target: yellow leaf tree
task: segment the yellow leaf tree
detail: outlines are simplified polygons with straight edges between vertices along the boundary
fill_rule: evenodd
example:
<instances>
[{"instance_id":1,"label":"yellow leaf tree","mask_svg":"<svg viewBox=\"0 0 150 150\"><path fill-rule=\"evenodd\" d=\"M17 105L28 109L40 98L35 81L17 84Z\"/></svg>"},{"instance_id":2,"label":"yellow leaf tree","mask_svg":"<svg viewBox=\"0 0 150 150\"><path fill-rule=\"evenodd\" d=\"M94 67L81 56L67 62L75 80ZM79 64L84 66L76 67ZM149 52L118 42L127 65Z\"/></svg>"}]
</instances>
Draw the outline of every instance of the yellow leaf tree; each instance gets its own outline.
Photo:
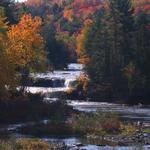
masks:
<instances>
[{"instance_id":1,"label":"yellow leaf tree","mask_svg":"<svg viewBox=\"0 0 150 150\"><path fill-rule=\"evenodd\" d=\"M9 59L14 63L21 68L23 68L27 66L28 65L33 65L32 63L36 61L38 61L38 62L42 60L44 61L45 54L43 48L43 40L40 34L40 27L42 24L42 22L40 18L38 17L32 18L32 16L28 14L24 14L26 15L23 15L20 21L17 25L12 25L10 28L10 29L7 34L8 38L8 43L6 52Z\"/></svg>"},{"instance_id":2,"label":"yellow leaf tree","mask_svg":"<svg viewBox=\"0 0 150 150\"><path fill-rule=\"evenodd\" d=\"M40 18L39 17L31 18L33 17L29 14L24 14L26 15L23 15L19 23L11 26L7 34L8 38L6 53L10 61L16 65L16 67L23 68L34 68L39 64L43 63L45 60L44 44L43 39L40 34L40 27L42 24L42 22Z\"/></svg>"},{"instance_id":3,"label":"yellow leaf tree","mask_svg":"<svg viewBox=\"0 0 150 150\"><path fill-rule=\"evenodd\" d=\"M20 73L21 73L21 78L20 82L23 88L22 87L22 91L24 91L24 84L25 86L29 75L29 72L38 71L42 71L45 66L46 55L44 49L44 42L42 37L40 34L40 28L42 24L42 22L40 18L38 17L31 18L33 17L29 14L24 14L21 18L20 22L18 24L14 25L12 25L7 33L8 40L7 44L6 53L7 57L11 63L15 65L16 70Z\"/></svg>"}]
</instances>

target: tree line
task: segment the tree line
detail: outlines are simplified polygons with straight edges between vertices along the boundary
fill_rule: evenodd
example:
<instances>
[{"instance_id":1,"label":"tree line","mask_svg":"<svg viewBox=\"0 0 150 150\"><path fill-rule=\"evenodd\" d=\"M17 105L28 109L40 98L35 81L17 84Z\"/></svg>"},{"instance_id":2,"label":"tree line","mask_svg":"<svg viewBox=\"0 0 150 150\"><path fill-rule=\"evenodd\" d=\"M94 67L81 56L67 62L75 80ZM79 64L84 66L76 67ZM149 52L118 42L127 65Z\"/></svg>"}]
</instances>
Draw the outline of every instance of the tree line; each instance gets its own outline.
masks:
<instances>
[{"instance_id":1,"label":"tree line","mask_svg":"<svg viewBox=\"0 0 150 150\"><path fill-rule=\"evenodd\" d=\"M0 95L6 95L7 91L15 90L17 85L24 85L30 72L58 69L63 68L70 62L79 62L85 64L85 70L88 76L88 83L84 88L87 97L99 100L107 100L112 101L116 100L120 101L125 100L125 102L134 103L149 103L150 89L150 51L150 7L149 0L143 0L139 1L133 0L112 0L98 1L92 0L79 2L78 0L65 0L61 2L54 0L53 1L41 0L35 2L34 0L29 0L25 3L18 3L12 0L1 0L0 3Z\"/></svg>"},{"instance_id":2,"label":"tree line","mask_svg":"<svg viewBox=\"0 0 150 150\"><path fill-rule=\"evenodd\" d=\"M16 87L19 86L26 85L30 72L36 72L40 71L42 72L48 70L53 70L53 68L60 68L64 67L67 61L68 53L66 50L66 45L62 42L57 40L55 36L55 30L53 26L50 18L43 19L39 16L35 16L29 12L25 6L19 3L17 3L11 0L2 0L0 3L0 99L4 99L7 97L11 97L14 92L16 92ZM24 91L24 88L21 88L22 92Z\"/></svg>"},{"instance_id":3,"label":"tree line","mask_svg":"<svg viewBox=\"0 0 150 150\"><path fill-rule=\"evenodd\" d=\"M80 34L83 36L79 39L77 51L79 57L85 64L85 69L89 77L89 86L87 87L89 92L89 96L98 99L106 99L110 101L116 100L120 101L125 100L129 103L149 103L150 91L150 15L146 10L142 9L137 11L133 4L131 0L109 0L105 2L105 7L97 12L93 21L92 24L84 25L84 32Z\"/></svg>"}]
</instances>

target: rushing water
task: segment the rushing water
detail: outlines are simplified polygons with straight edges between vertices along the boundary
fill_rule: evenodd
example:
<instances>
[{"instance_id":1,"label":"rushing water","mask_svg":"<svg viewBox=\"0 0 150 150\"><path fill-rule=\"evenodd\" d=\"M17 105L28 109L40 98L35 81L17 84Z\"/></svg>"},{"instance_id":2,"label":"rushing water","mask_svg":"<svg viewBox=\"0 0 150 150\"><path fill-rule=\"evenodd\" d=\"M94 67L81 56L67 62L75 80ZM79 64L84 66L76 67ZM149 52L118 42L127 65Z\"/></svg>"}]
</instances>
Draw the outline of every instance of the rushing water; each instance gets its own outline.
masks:
<instances>
[{"instance_id":1,"label":"rushing water","mask_svg":"<svg viewBox=\"0 0 150 150\"><path fill-rule=\"evenodd\" d=\"M54 94L56 93L63 92L69 89L72 85L77 79L80 75L81 74L83 74L83 65L79 64L70 64L67 66L69 67L64 70L62 70L38 74L33 74L30 76L36 79L34 80L46 80L47 82L51 81L50 87L46 86L47 87L41 87L33 86L27 87L27 91L33 93L41 93L45 95L45 100L53 101L58 100L56 95ZM130 106L118 104L110 103L95 102L79 101L67 100L68 104L69 105L73 106L73 108L78 110L81 111L87 112L104 111L109 111L118 113L122 118L136 120L146 121L150 121L150 106L145 107L140 105L138 106Z\"/></svg>"},{"instance_id":2,"label":"rushing water","mask_svg":"<svg viewBox=\"0 0 150 150\"><path fill-rule=\"evenodd\" d=\"M46 80L48 83L48 81L52 83L49 87L37 87L33 86L31 87L27 87L27 91L28 91L32 93L48 93L59 92L68 90L73 82L75 82L80 75L81 74L83 73L82 68L83 70L83 65L79 64L69 64L67 69L63 70L59 70L51 72L43 73L31 74L31 77L38 81L39 80Z\"/></svg>"},{"instance_id":3,"label":"rushing water","mask_svg":"<svg viewBox=\"0 0 150 150\"><path fill-rule=\"evenodd\" d=\"M74 109L85 112L94 112L98 111L105 112L116 112L122 118L131 120L130 119L137 121L150 121L150 106L145 107L139 106L129 106L122 104L118 104L102 102L94 102L78 101L68 101L68 103L71 107L72 105Z\"/></svg>"},{"instance_id":4,"label":"rushing water","mask_svg":"<svg viewBox=\"0 0 150 150\"><path fill-rule=\"evenodd\" d=\"M45 80L46 82L46 86L36 86L36 83L32 86L27 87L26 91L33 93L41 93L45 96L44 100L50 101L52 102L58 100L55 93L63 92L69 89L72 85L83 72L82 69L83 69L83 65L79 64L69 64L67 69L65 69L61 71L56 71L38 74L31 74L31 77L35 79L35 81L41 81ZM69 105L73 106L74 109L81 111L88 112L103 111L107 112L111 111L116 112L121 118L130 120L143 121L147 124L149 125L150 123L150 107L136 106L130 106L118 104L110 103L94 102L80 101L66 100L68 104ZM77 143L85 143L85 145L82 145L78 147L79 150L81 149L90 150L143 150L149 150L150 148L149 146L145 146L139 147L140 146L127 147L123 147L117 146L119 147L103 146L98 146L84 141L78 137L42 137L42 140L49 141L51 141L59 143L64 143L72 148L69 149L72 150L78 149L77 148ZM14 136L18 138L21 137L30 137L25 135L21 135L16 132L18 128L25 124L14 124L8 126L7 129L11 134L14 138ZM47 120L44 121L47 122Z\"/></svg>"}]
</instances>

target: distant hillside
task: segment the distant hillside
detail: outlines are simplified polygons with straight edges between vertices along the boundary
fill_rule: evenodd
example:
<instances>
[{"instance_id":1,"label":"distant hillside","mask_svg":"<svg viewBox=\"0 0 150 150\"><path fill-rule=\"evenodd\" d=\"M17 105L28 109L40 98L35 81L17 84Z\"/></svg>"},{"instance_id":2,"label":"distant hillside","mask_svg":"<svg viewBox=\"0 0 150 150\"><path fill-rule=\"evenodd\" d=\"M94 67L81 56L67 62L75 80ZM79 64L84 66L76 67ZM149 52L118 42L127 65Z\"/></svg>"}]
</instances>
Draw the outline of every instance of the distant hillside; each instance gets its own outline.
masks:
<instances>
[{"instance_id":1,"label":"distant hillside","mask_svg":"<svg viewBox=\"0 0 150 150\"><path fill-rule=\"evenodd\" d=\"M103 1L105 0L26 0L28 1L24 4L28 7L28 13L29 11L32 15L36 16L36 15L41 17L44 18L48 15L52 15L55 21L55 25L57 25L57 26L58 31L61 27L65 32L67 27L68 28L71 30L71 34L72 33L82 26L84 20L89 19L89 18L92 19L95 12L103 7ZM75 26L76 29L72 29L75 28L71 26Z\"/></svg>"},{"instance_id":2,"label":"distant hillside","mask_svg":"<svg viewBox=\"0 0 150 150\"><path fill-rule=\"evenodd\" d=\"M66 34L71 34L71 35L75 33L76 34L82 27L85 20L89 19L93 20L95 12L106 6L105 5L106 0L26 0L28 1L24 4L28 7L28 12L32 14L34 16L39 16L43 18L44 19L48 17L46 16L51 16L52 19L53 17L53 22L55 27L58 32L63 32ZM144 11L148 13L150 13L150 0L132 0L133 2L133 13L137 14L142 11Z\"/></svg>"},{"instance_id":3,"label":"distant hillside","mask_svg":"<svg viewBox=\"0 0 150 150\"><path fill-rule=\"evenodd\" d=\"M142 10L147 11L145 12L150 13L150 0L133 0L133 6L136 8L136 12L138 12Z\"/></svg>"},{"instance_id":4,"label":"distant hillside","mask_svg":"<svg viewBox=\"0 0 150 150\"><path fill-rule=\"evenodd\" d=\"M25 2L28 6L37 7L38 7L44 3L49 3L53 4L56 3L60 5L61 5L67 0L28 0Z\"/></svg>"},{"instance_id":5,"label":"distant hillside","mask_svg":"<svg viewBox=\"0 0 150 150\"><path fill-rule=\"evenodd\" d=\"M93 14L93 12L94 12L101 7L102 7L102 1L104 0L27 0L26 5L30 7L35 7L37 8L42 6L40 5L55 5L53 4L63 7L64 11L64 14L65 18L70 17L70 15L75 15L80 18L80 17L82 18L83 16L83 18Z\"/></svg>"},{"instance_id":6,"label":"distant hillside","mask_svg":"<svg viewBox=\"0 0 150 150\"><path fill-rule=\"evenodd\" d=\"M85 19L92 15L94 12L102 7L103 7L102 0L73 0L69 7L67 6L64 10L64 16L66 19L71 20L71 17L75 15L77 18L85 20L83 19Z\"/></svg>"},{"instance_id":7,"label":"distant hillside","mask_svg":"<svg viewBox=\"0 0 150 150\"><path fill-rule=\"evenodd\" d=\"M103 7L104 7L104 3L102 3L106 1L107 0L27 0L26 4L29 8L30 7L37 9L41 9L40 10L36 10L36 12L40 12L43 13L41 16L45 14L45 12L47 13L51 13L52 15L52 11L50 11L49 7L53 8L53 10L56 9L58 9L58 6L61 10L61 12L59 11L62 15L63 13L63 17L69 21L72 21L73 19L73 17L77 17L80 20L84 20L92 16L95 11ZM149 12L150 10L150 0L132 0L133 2L133 7L135 8L136 12L139 12L141 10L143 10ZM58 15L58 10L53 12L57 14L53 14L55 15Z\"/></svg>"},{"instance_id":8,"label":"distant hillside","mask_svg":"<svg viewBox=\"0 0 150 150\"><path fill-rule=\"evenodd\" d=\"M31 13L34 16L39 16L44 20L51 23L55 29L56 33L58 39L64 40L69 48L75 49L75 39L81 31L84 26L84 22L86 22L86 20L93 20L98 11L102 9L102 8L106 8L107 5L105 5L107 0L26 0L28 1L24 3L27 8L27 13ZM149 14L150 14L150 0L132 0L133 4L133 13L137 15L142 11L144 11Z\"/></svg>"}]
</instances>

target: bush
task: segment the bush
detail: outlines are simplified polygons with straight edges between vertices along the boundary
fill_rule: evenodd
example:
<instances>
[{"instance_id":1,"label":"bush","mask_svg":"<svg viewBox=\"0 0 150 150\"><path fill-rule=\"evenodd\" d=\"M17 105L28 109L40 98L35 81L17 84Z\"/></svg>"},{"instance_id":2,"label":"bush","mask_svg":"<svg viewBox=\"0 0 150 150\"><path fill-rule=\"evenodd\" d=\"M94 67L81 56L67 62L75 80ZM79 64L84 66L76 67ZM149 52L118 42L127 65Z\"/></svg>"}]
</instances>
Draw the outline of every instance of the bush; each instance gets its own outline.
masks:
<instances>
[{"instance_id":1,"label":"bush","mask_svg":"<svg viewBox=\"0 0 150 150\"><path fill-rule=\"evenodd\" d=\"M28 125L21 127L19 131L24 134L34 135L36 136L55 135L63 136L66 135L74 135L83 136L87 135L94 136L99 136L112 135L117 134L115 135L121 134L126 135L130 135L136 132L136 127L133 125L128 123L124 123L120 121L116 114L112 113L105 113L101 112L103 113L82 114L76 115L72 115L69 119L65 120L61 119L57 120L56 119L49 121L46 123L40 123L36 124Z\"/></svg>"},{"instance_id":2,"label":"bush","mask_svg":"<svg viewBox=\"0 0 150 150\"><path fill-rule=\"evenodd\" d=\"M0 150L13 150L13 147L11 143L9 142L0 141Z\"/></svg>"},{"instance_id":3,"label":"bush","mask_svg":"<svg viewBox=\"0 0 150 150\"><path fill-rule=\"evenodd\" d=\"M76 82L73 83L72 88L71 88L65 93L65 97L67 97L69 99L83 99L87 98L87 94L88 90L87 87L88 89L88 82L89 82L87 77L86 74L82 73L84 74L81 74L79 78L78 78Z\"/></svg>"},{"instance_id":4,"label":"bush","mask_svg":"<svg viewBox=\"0 0 150 150\"><path fill-rule=\"evenodd\" d=\"M38 140L24 139L25 140L21 139L17 141L16 142L16 146L17 150L49 150L50 146L48 143Z\"/></svg>"},{"instance_id":5,"label":"bush","mask_svg":"<svg viewBox=\"0 0 150 150\"><path fill-rule=\"evenodd\" d=\"M110 113L98 112L100 113L85 114L81 114L72 116L69 121L69 125L75 133L84 134L101 136L115 134L119 134L130 135L136 132L136 128L133 124L129 123L122 122L115 113Z\"/></svg>"},{"instance_id":6,"label":"bush","mask_svg":"<svg viewBox=\"0 0 150 150\"><path fill-rule=\"evenodd\" d=\"M124 135L131 135L136 132L137 128L136 126L130 123L126 123L128 124L123 125L125 124L121 124L121 128L123 136Z\"/></svg>"},{"instance_id":7,"label":"bush","mask_svg":"<svg viewBox=\"0 0 150 150\"><path fill-rule=\"evenodd\" d=\"M100 135L109 134L120 133L121 131L121 123L116 115L112 113L94 113L92 114L88 114L74 115L69 121L70 127L71 125L75 133L76 132L84 134L89 134Z\"/></svg>"},{"instance_id":8,"label":"bush","mask_svg":"<svg viewBox=\"0 0 150 150\"><path fill-rule=\"evenodd\" d=\"M34 139L30 140L32 139L18 139L20 140L12 141L0 141L0 150L49 150L50 148L50 144L47 143L39 140Z\"/></svg>"}]
</instances>

